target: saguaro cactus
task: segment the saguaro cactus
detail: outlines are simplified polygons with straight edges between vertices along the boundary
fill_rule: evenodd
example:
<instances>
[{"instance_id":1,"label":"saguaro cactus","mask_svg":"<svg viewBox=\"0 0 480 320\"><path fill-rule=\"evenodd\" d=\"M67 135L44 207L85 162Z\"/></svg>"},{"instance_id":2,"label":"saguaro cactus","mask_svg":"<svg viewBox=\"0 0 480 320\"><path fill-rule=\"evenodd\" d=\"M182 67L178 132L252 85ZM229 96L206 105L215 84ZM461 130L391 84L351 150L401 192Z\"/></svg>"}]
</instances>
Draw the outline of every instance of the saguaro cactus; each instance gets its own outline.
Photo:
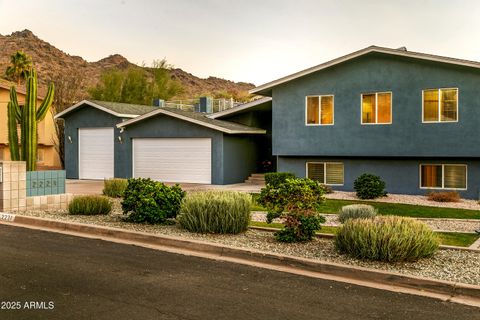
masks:
<instances>
[{"instance_id":1,"label":"saguaro cactus","mask_svg":"<svg viewBox=\"0 0 480 320\"><path fill-rule=\"evenodd\" d=\"M54 94L54 86L52 82L49 86L48 91L38 110L37 107L37 78L36 71L32 69L27 75L25 105L19 106L15 86L10 89L10 101L8 105L8 118L9 140L9 146L12 160L21 160L26 161L27 172L36 170L37 148L37 123L45 118L52 103ZM17 122L21 124L21 152L19 153L18 147Z\"/></svg>"}]
</instances>

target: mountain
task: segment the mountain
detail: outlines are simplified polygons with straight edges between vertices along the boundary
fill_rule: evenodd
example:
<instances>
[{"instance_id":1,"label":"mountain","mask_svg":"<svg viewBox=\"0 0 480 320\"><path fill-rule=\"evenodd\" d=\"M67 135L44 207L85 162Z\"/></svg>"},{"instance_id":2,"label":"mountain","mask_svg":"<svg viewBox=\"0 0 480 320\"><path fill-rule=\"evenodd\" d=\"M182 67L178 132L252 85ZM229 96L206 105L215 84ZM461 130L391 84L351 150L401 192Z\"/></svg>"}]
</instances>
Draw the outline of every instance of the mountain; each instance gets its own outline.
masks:
<instances>
[{"instance_id":1,"label":"mountain","mask_svg":"<svg viewBox=\"0 0 480 320\"><path fill-rule=\"evenodd\" d=\"M59 76L71 74L80 74L84 75L85 80L82 85L81 90L86 97L88 88L96 85L102 73L107 70L113 68L125 69L131 67L140 67L130 62L120 54L114 54L95 62L88 62L81 57L69 55L44 40L40 39L29 30L22 30L5 36L0 34L0 77L2 77L4 72L9 64L10 56L17 51L22 51L31 56L38 73L40 89L45 88L50 80L58 78ZM181 82L184 88L184 91L181 96L174 98L194 98L204 94L216 95L224 93L232 94L235 96L242 96L246 95L248 90L254 87L253 83L235 82L215 77L211 77L204 79L195 76L179 68L175 68L171 70L171 77Z\"/></svg>"}]
</instances>

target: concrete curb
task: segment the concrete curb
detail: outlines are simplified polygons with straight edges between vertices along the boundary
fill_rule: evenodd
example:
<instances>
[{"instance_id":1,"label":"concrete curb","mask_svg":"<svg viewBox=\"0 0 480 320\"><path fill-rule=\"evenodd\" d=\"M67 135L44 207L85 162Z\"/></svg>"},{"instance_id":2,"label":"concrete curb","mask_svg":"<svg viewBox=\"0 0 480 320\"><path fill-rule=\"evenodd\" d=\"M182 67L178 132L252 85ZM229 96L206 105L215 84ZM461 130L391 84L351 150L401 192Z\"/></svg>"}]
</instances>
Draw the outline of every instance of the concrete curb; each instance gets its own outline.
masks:
<instances>
[{"instance_id":1,"label":"concrete curb","mask_svg":"<svg viewBox=\"0 0 480 320\"><path fill-rule=\"evenodd\" d=\"M316 260L263 252L258 250L227 247L207 242L163 235L155 235L146 233L86 224L66 222L33 217L9 215L0 216L0 222L9 225L42 229L52 231L68 233L80 236L97 237L107 240L151 247L158 246L183 254L199 255L204 257L235 262L293 273L351 283L394 291L402 291L413 294L422 295L465 304L480 306L480 286L437 280L382 271Z\"/></svg>"}]
</instances>

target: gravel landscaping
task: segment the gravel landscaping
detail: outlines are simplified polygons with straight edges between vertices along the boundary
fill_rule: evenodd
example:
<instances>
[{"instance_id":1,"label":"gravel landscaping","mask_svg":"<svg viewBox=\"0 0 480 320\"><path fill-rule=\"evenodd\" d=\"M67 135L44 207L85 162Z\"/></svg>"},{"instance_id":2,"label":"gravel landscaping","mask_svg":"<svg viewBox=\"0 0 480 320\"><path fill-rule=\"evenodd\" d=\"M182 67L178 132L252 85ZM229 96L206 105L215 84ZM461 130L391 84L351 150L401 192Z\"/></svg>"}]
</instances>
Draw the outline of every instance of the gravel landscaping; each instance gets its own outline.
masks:
<instances>
[{"instance_id":1,"label":"gravel landscaping","mask_svg":"<svg viewBox=\"0 0 480 320\"><path fill-rule=\"evenodd\" d=\"M476 200L461 199L460 202L437 202L428 200L426 196L416 195L393 194L389 194L385 197L382 197L371 200L361 200L364 201L383 202L390 203L394 203L407 204L427 206L438 207L455 208L475 210L480 210L480 203ZM356 196L355 192L335 191L333 193L327 194L324 196L329 199L348 200L359 200Z\"/></svg>"},{"instance_id":2,"label":"gravel landscaping","mask_svg":"<svg viewBox=\"0 0 480 320\"><path fill-rule=\"evenodd\" d=\"M459 219L430 219L422 218L418 219L430 226L433 230L438 231L461 232L473 232L480 229L480 220L476 221ZM334 214L322 214L326 218L326 222L322 225L329 226L337 226L341 224L338 220L338 215ZM252 213L252 220L262 222L266 222L266 212L256 211ZM274 222L281 223L281 220L275 218Z\"/></svg>"},{"instance_id":3,"label":"gravel landscaping","mask_svg":"<svg viewBox=\"0 0 480 320\"><path fill-rule=\"evenodd\" d=\"M255 230L250 230L243 234L237 235L192 234L175 226L136 224L124 222L120 210L119 201L115 201L113 214L108 215L86 216L76 216L68 215L66 211L28 211L20 214L44 218L114 227L137 231L176 236L192 239L214 242L229 246L254 249L282 254L321 260L389 271L412 275L471 284L480 285L480 252L453 250L439 250L433 258L423 260L413 263L399 263L391 264L353 259L337 253L331 240L325 239L315 239L309 243L297 243L289 244L276 242L272 233Z\"/></svg>"}]
</instances>

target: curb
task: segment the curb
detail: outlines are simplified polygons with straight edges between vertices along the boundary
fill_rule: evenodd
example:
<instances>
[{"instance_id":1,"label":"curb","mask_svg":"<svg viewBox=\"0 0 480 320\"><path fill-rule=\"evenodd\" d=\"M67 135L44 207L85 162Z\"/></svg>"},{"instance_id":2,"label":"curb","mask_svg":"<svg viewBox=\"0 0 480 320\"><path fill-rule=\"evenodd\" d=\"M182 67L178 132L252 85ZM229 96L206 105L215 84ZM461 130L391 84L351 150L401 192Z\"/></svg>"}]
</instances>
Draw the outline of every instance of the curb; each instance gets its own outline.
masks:
<instances>
[{"instance_id":1,"label":"curb","mask_svg":"<svg viewBox=\"0 0 480 320\"><path fill-rule=\"evenodd\" d=\"M33 217L11 215L1 213L0 218L0 223L14 226L39 228L57 232L74 233L79 236L101 237L105 240L124 242L135 245L159 246L182 254L202 256L219 260L224 260L261 267L321 278L325 275L327 279L337 281L355 283L360 285L398 292L403 291L413 294L439 298L443 300L472 305L480 306L480 286L437 280L370 269L361 267L344 265L336 263L276 254L250 249L244 249L232 247L226 247L208 242L163 235L155 235L141 232L129 231L122 229L52 220Z\"/></svg>"}]
</instances>

